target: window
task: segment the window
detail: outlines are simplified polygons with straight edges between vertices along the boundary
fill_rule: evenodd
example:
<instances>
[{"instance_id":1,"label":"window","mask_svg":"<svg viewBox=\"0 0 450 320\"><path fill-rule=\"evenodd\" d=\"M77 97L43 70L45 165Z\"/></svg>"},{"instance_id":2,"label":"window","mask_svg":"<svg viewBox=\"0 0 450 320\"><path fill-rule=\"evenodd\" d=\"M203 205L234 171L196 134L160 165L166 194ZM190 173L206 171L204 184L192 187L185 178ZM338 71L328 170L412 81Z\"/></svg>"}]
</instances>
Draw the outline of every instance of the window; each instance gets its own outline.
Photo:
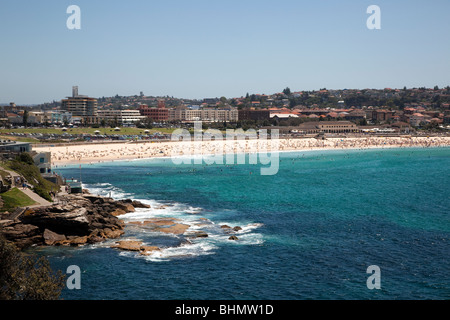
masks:
<instances>
[{"instance_id":1,"label":"window","mask_svg":"<svg viewBox=\"0 0 450 320\"><path fill-rule=\"evenodd\" d=\"M44 163L45 159L46 158L41 157L40 159L40 163Z\"/></svg>"}]
</instances>

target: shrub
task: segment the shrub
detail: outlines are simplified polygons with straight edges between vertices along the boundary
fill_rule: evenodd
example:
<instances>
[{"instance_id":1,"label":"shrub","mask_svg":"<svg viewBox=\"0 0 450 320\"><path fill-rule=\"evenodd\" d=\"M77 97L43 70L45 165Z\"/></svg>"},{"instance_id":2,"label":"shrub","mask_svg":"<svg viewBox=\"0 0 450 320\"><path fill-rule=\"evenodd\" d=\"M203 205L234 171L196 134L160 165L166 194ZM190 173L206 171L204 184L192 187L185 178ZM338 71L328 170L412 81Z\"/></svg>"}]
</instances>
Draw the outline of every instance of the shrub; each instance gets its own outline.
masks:
<instances>
[{"instance_id":1,"label":"shrub","mask_svg":"<svg viewBox=\"0 0 450 320\"><path fill-rule=\"evenodd\" d=\"M38 185L34 187L33 191L41 197L45 199L50 202L52 202L53 201L48 191L45 190L42 186Z\"/></svg>"},{"instance_id":2,"label":"shrub","mask_svg":"<svg viewBox=\"0 0 450 320\"><path fill-rule=\"evenodd\" d=\"M14 245L6 241L0 233L0 300L58 300L64 285L64 276L60 271L55 274L52 270L47 259L43 257L39 259L26 255L18 250Z\"/></svg>"},{"instance_id":3,"label":"shrub","mask_svg":"<svg viewBox=\"0 0 450 320\"><path fill-rule=\"evenodd\" d=\"M31 157L28 153L27 156L20 156L13 160L8 163L9 168L23 176L27 181L27 182L33 186L35 192L43 198L49 201L53 201L52 200L49 193L52 189L58 190L58 186L43 178L38 168L34 163L30 164L29 161Z\"/></svg>"},{"instance_id":4,"label":"shrub","mask_svg":"<svg viewBox=\"0 0 450 320\"><path fill-rule=\"evenodd\" d=\"M18 158L17 160L23 163L31 165L34 165L34 161L30 154L25 152L18 154Z\"/></svg>"}]
</instances>

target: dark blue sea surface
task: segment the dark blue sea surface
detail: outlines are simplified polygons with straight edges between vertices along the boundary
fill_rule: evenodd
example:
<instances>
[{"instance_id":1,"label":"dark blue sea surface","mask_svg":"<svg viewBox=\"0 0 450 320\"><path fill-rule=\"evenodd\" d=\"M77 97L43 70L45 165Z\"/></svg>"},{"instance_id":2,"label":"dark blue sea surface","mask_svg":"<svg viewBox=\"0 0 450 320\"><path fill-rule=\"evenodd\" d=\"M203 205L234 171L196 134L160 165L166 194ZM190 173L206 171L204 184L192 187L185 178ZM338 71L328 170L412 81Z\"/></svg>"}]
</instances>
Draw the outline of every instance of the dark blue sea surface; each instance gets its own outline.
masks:
<instances>
[{"instance_id":1,"label":"dark blue sea surface","mask_svg":"<svg viewBox=\"0 0 450 320\"><path fill-rule=\"evenodd\" d=\"M79 265L81 272L81 290L63 289L63 299L202 299L260 299L264 300L293 299L450 299L449 239L450 233L450 148L428 148L424 149L392 149L317 151L281 153L279 172L272 176L259 175L261 165L174 165L170 158L83 165L81 171L84 186L94 193L111 196L117 199L126 198L138 199L151 205L152 209L141 209L123 216L124 221L141 221L154 217L173 217L192 226L190 230L207 232L210 237L194 239L186 244L184 236L168 235L128 225L124 238L140 240L149 245L159 246L162 250L148 256L111 248L114 241L79 248L59 247L33 249L38 253L48 257L53 268L65 271L69 265ZM381 289L369 290L366 283L369 276L366 269L372 265L380 266L381 274ZM80 177L79 166L56 169L68 179ZM220 226L241 227L235 234L240 240L233 242Z\"/></svg>"}]
</instances>

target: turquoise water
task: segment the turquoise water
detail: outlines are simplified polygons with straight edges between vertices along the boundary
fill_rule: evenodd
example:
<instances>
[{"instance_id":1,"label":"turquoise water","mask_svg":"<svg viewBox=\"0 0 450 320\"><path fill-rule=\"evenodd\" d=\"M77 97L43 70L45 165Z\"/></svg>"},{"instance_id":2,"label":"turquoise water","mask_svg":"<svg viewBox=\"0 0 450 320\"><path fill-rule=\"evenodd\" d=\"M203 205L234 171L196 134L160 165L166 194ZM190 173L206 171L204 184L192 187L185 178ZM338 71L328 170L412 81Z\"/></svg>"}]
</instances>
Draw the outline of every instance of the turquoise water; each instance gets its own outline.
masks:
<instances>
[{"instance_id":1,"label":"turquoise water","mask_svg":"<svg viewBox=\"0 0 450 320\"><path fill-rule=\"evenodd\" d=\"M49 258L53 267L65 271L69 265L78 265L82 271L81 290L63 290L63 299L368 299L450 299L449 267L450 203L448 192L450 185L450 148L431 148L427 149L408 149L321 151L281 153L279 173L273 176L259 176L259 165L174 165L170 159L159 159L84 165L82 169L83 183L91 192L121 198L134 198L151 204L152 209L141 209L121 217L126 221L139 221L151 217L175 217L193 226L192 230L205 230L210 237L193 240L186 245L184 236L167 235L135 227L127 226L125 237L161 247L161 251L147 257L110 248L112 242L80 248L49 248L36 250ZM366 285L367 269L372 264L381 268L381 290L369 290ZM221 228L223 224L243 227L236 234L238 241L230 241ZM79 177L80 171L77 166L57 169L66 178Z\"/></svg>"}]
</instances>

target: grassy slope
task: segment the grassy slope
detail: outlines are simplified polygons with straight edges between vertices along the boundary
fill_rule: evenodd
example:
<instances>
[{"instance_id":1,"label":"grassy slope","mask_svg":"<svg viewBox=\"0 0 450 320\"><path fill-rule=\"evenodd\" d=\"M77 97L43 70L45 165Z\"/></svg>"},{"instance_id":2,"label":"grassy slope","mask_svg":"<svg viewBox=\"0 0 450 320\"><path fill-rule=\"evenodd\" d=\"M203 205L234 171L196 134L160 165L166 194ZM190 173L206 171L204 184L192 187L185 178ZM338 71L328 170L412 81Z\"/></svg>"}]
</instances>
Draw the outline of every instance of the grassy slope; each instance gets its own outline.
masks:
<instances>
[{"instance_id":1,"label":"grassy slope","mask_svg":"<svg viewBox=\"0 0 450 320\"><path fill-rule=\"evenodd\" d=\"M7 185L5 184L9 185L9 183L7 183L6 176L7 178L10 174L9 173L5 171L0 169L0 176L2 177L3 181L4 184Z\"/></svg>"},{"instance_id":2,"label":"grassy slope","mask_svg":"<svg viewBox=\"0 0 450 320\"><path fill-rule=\"evenodd\" d=\"M4 203L3 208L0 208L1 211L11 211L15 209L17 207L22 207L29 206L35 204L35 202L21 191L17 188L13 188L6 192L1 194L0 195L2 198Z\"/></svg>"},{"instance_id":3,"label":"grassy slope","mask_svg":"<svg viewBox=\"0 0 450 320\"><path fill-rule=\"evenodd\" d=\"M38 168L34 165L28 164L17 160L8 161L5 165L9 169L16 172L25 177L25 178L29 184L33 185L35 194L36 193L48 201L53 201L48 193L52 190L59 190L58 186L43 178L40 173Z\"/></svg>"}]
</instances>

